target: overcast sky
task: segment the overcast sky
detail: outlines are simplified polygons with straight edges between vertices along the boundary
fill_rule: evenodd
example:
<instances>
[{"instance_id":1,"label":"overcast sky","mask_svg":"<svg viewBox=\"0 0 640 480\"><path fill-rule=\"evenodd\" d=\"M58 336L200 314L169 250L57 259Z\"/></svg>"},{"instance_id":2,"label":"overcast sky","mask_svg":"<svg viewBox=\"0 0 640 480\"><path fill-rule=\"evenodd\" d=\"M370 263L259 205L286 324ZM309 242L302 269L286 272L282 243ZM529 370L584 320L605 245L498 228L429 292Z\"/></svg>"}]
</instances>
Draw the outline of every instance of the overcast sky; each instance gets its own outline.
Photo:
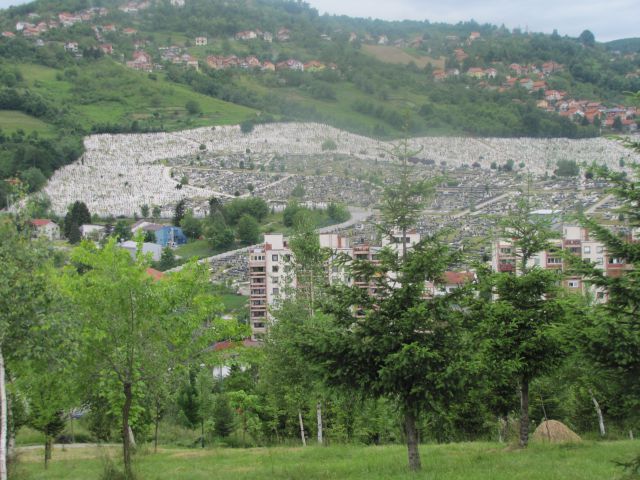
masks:
<instances>
[{"instance_id":1,"label":"overcast sky","mask_svg":"<svg viewBox=\"0 0 640 480\"><path fill-rule=\"evenodd\" d=\"M550 33L556 28L561 35L577 36L585 29L591 30L598 41L607 41L620 38L640 37L640 1L634 0L444 0L306 0L321 13L338 14L394 20L410 19L440 22L455 23L472 19L480 23L503 24L510 29L518 27L532 31Z\"/></svg>"},{"instance_id":2,"label":"overcast sky","mask_svg":"<svg viewBox=\"0 0 640 480\"><path fill-rule=\"evenodd\" d=\"M640 37L640 1L634 0L442 0L306 0L322 13L397 20L407 19L437 21L451 23L473 19L480 23L503 24L509 28L528 29L532 31L550 33L556 28L561 35L577 36L585 29L591 30L598 41L607 41L620 38ZM0 8L6 8L10 5L26 3L26 0L0 0Z\"/></svg>"}]
</instances>

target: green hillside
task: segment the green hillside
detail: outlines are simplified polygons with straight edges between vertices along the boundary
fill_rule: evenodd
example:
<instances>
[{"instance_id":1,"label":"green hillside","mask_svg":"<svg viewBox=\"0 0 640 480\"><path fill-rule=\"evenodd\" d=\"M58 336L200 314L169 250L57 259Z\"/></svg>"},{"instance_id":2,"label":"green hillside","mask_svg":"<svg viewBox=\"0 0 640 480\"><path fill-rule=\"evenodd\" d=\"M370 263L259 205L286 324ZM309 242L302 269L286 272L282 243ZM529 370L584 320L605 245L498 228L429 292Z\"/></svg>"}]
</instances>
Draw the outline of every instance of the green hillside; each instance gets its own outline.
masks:
<instances>
[{"instance_id":1,"label":"green hillside","mask_svg":"<svg viewBox=\"0 0 640 480\"><path fill-rule=\"evenodd\" d=\"M179 8L167 2L130 2L105 0L98 9L86 0L40 0L0 12L0 61L0 128L0 178L19 176L24 169L34 167L23 147L41 159L37 168L46 176L81 153L81 137L91 132L141 132L235 123L250 119L277 120L317 121L369 136L392 138L404 135L444 135L560 137L580 138L597 135L615 124L602 113L627 104L624 92L640 90L640 56L632 51L633 39L599 45L587 31L577 39L551 34L528 33L471 22L452 25L413 21L396 22L321 15L307 4L285 0L191 0ZM615 128L628 128L637 120L629 109ZM598 111L564 114L572 103L573 112L595 104ZM196 46L197 36L206 41Z\"/></svg>"}]
</instances>

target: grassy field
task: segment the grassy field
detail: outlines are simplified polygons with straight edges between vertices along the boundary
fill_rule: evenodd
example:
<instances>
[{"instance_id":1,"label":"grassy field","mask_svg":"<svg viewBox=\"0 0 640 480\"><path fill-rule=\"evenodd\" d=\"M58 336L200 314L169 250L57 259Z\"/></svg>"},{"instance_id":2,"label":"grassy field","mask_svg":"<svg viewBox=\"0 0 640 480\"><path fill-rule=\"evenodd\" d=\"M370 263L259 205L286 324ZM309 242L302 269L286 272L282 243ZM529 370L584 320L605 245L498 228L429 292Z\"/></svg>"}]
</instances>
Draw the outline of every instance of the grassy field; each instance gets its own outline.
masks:
<instances>
[{"instance_id":1,"label":"grassy field","mask_svg":"<svg viewBox=\"0 0 640 480\"><path fill-rule=\"evenodd\" d=\"M333 479L375 480L382 479L495 480L600 480L621 478L623 472L615 462L628 460L640 451L640 442L623 441L561 445L533 445L527 450L514 449L493 443L473 443L421 446L423 469L418 475L408 472L405 447L399 446L368 447L345 445L322 448L316 447L236 449L162 449L156 454L142 452L135 457L135 468L139 478L146 480L221 480L286 479L294 480ZM37 450L23 451L15 478L34 480L81 480L98 478L107 458L118 459L120 452L116 447L67 448L64 452L57 446L49 470L45 471L41 462L42 452Z\"/></svg>"},{"instance_id":2,"label":"grassy field","mask_svg":"<svg viewBox=\"0 0 640 480\"><path fill-rule=\"evenodd\" d=\"M63 105L71 106L72 114L81 124L127 124L136 120L143 126L150 126L167 130L173 130L211 125L236 124L256 114L252 109L193 92L190 88L167 80L165 75L158 73L151 76L145 73L133 71L109 59L105 59L80 69L71 69L65 72L55 69L33 64L23 64L17 65L30 89ZM201 107L201 113L193 115L188 113L185 108L186 101L194 99Z\"/></svg>"},{"instance_id":3,"label":"grassy field","mask_svg":"<svg viewBox=\"0 0 640 480\"><path fill-rule=\"evenodd\" d=\"M21 129L28 134L35 131L44 136L53 134L53 128L48 124L36 118L18 111L8 110L0 110L0 128L6 133L11 133Z\"/></svg>"},{"instance_id":4,"label":"grassy field","mask_svg":"<svg viewBox=\"0 0 640 480\"><path fill-rule=\"evenodd\" d=\"M444 58L435 59L430 57L416 54L415 56L400 48L393 46L374 45L364 44L362 47L362 51L366 54L371 56L382 62L396 64L406 65L413 61L419 68L423 68L430 64L437 69L444 69Z\"/></svg>"}]
</instances>

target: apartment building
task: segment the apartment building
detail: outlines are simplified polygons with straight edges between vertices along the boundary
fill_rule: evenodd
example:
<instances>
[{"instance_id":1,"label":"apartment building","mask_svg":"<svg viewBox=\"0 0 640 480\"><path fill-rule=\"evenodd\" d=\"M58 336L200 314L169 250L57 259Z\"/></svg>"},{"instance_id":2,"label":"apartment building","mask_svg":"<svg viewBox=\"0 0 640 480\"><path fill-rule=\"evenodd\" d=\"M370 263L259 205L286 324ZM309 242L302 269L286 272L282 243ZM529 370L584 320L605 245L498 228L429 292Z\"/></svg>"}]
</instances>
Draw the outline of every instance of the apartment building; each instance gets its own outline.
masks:
<instances>
[{"instance_id":1,"label":"apartment building","mask_svg":"<svg viewBox=\"0 0 640 480\"><path fill-rule=\"evenodd\" d=\"M269 310L277 307L298 284L293 271L293 254L282 234L265 235L264 244L249 251L249 261L250 321L253 339L258 341L266 334L271 318ZM339 284L354 285L366 290L369 295L376 296L376 285L367 279L355 277L344 267L344 257L374 263L378 261L378 254L382 248L387 247L400 251L402 247L402 233L394 232L392 236L382 242L382 246L363 242L352 244L347 237L332 233L319 235L320 248L331 250L332 254L326 264L326 280L331 285ZM442 283L435 285L431 282L427 282L425 292L426 297L448 294L462 284L474 280L475 274L468 272L446 272ZM420 241L420 235L414 230L406 232L406 244L409 249ZM357 309L353 312L355 317L363 316L364 312Z\"/></svg>"},{"instance_id":2,"label":"apartment building","mask_svg":"<svg viewBox=\"0 0 640 480\"><path fill-rule=\"evenodd\" d=\"M605 245L601 242L589 235L589 230L579 226L568 225L562 227L561 238L551 240L552 249L540 252L531 258L528 263L528 267L537 266L547 269L565 271L565 264L561 251L567 251L594 264L604 271L607 276L617 277L630 268L623 260L608 255ZM520 256L515 247L512 239L501 238L492 242L492 269L497 272L520 273ZM581 292L590 291L598 301L606 301L606 292L594 288L586 284L581 277L569 276L563 280L563 286L570 291Z\"/></svg>"}]
</instances>

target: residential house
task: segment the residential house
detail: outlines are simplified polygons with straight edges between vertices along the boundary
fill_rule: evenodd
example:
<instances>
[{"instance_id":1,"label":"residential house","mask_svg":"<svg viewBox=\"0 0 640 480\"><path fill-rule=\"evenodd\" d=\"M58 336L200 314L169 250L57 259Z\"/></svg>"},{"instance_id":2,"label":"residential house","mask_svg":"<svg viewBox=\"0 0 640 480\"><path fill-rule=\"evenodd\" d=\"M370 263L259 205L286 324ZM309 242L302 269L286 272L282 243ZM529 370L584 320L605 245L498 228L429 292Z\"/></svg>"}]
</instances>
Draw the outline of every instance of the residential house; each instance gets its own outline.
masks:
<instances>
[{"instance_id":1,"label":"residential house","mask_svg":"<svg viewBox=\"0 0 640 480\"><path fill-rule=\"evenodd\" d=\"M60 239L60 227L56 223L49 219L34 219L30 221L31 225L34 229L33 233L35 237L41 237L46 238L52 241Z\"/></svg>"},{"instance_id":2,"label":"residential house","mask_svg":"<svg viewBox=\"0 0 640 480\"><path fill-rule=\"evenodd\" d=\"M483 69L479 67L471 67L473 68L469 68L465 75L476 78L482 78L486 75Z\"/></svg>"},{"instance_id":3,"label":"residential house","mask_svg":"<svg viewBox=\"0 0 640 480\"><path fill-rule=\"evenodd\" d=\"M100 241L105 236L106 230L105 226L101 225L85 224L80 226L80 231L82 239L88 239L96 241Z\"/></svg>"},{"instance_id":4,"label":"residential house","mask_svg":"<svg viewBox=\"0 0 640 480\"><path fill-rule=\"evenodd\" d=\"M76 42L68 42L64 44L64 47L65 51L73 53L77 53L78 51L78 43Z\"/></svg>"},{"instance_id":5,"label":"residential house","mask_svg":"<svg viewBox=\"0 0 640 480\"><path fill-rule=\"evenodd\" d=\"M560 64L553 61L549 61L542 64L542 68L541 69L542 73L548 75L557 72L561 71L565 68Z\"/></svg>"},{"instance_id":6,"label":"residential house","mask_svg":"<svg viewBox=\"0 0 640 480\"><path fill-rule=\"evenodd\" d=\"M470 43L481 38L481 36L480 32L471 32L469 36L468 40Z\"/></svg>"},{"instance_id":7,"label":"residential house","mask_svg":"<svg viewBox=\"0 0 640 480\"><path fill-rule=\"evenodd\" d=\"M315 72L325 70L326 68L325 64L315 60L310 61L304 64L304 71Z\"/></svg>"},{"instance_id":8,"label":"residential house","mask_svg":"<svg viewBox=\"0 0 640 480\"><path fill-rule=\"evenodd\" d=\"M268 43L272 43L273 41L273 34L270 32L263 32L262 35L263 40Z\"/></svg>"},{"instance_id":9,"label":"residential house","mask_svg":"<svg viewBox=\"0 0 640 480\"><path fill-rule=\"evenodd\" d=\"M265 71L275 71L275 66L272 62L268 61L264 61L262 65L262 70Z\"/></svg>"},{"instance_id":10,"label":"residential house","mask_svg":"<svg viewBox=\"0 0 640 480\"><path fill-rule=\"evenodd\" d=\"M162 246L156 243L152 243L144 242L142 245L142 251L143 255L150 254L153 261L159 261L161 257L162 253ZM137 255L138 247L137 242L129 240L118 244L118 247L122 248L128 251L133 259L135 259Z\"/></svg>"},{"instance_id":11,"label":"residential house","mask_svg":"<svg viewBox=\"0 0 640 480\"><path fill-rule=\"evenodd\" d=\"M122 30L122 32L124 35L131 36L135 35L137 32L137 30L133 28L127 27Z\"/></svg>"},{"instance_id":12,"label":"residential house","mask_svg":"<svg viewBox=\"0 0 640 480\"><path fill-rule=\"evenodd\" d=\"M248 30L250 31L245 31L237 32L235 36L236 41L237 40L242 40L246 41L249 40L256 39L258 36L256 32L252 30Z\"/></svg>"},{"instance_id":13,"label":"residential house","mask_svg":"<svg viewBox=\"0 0 640 480\"><path fill-rule=\"evenodd\" d=\"M9 31L5 31L0 35L5 38L14 38L15 36L15 34Z\"/></svg>"},{"instance_id":14,"label":"residential house","mask_svg":"<svg viewBox=\"0 0 640 480\"><path fill-rule=\"evenodd\" d=\"M278 41L282 42L289 41L291 33L289 29L285 28L280 28L277 32L276 37Z\"/></svg>"},{"instance_id":15,"label":"residential house","mask_svg":"<svg viewBox=\"0 0 640 480\"><path fill-rule=\"evenodd\" d=\"M454 55L457 61L460 63L462 62L470 56L462 49L459 48L454 50Z\"/></svg>"},{"instance_id":16,"label":"residential house","mask_svg":"<svg viewBox=\"0 0 640 480\"><path fill-rule=\"evenodd\" d=\"M102 44L101 43L100 48L104 54L111 55L113 54L113 48L112 44Z\"/></svg>"},{"instance_id":17,"label":"residential house","mask_svg":"<svg viewBox=\"0 0 640 480\"><path fill-rule=\"evenodd\" d=\"M195 38L195 45L198 46L206 46L208 42L208 41L207 37L203 36L200 36Z\"/></svg>"},{"instance_id":18,"label":"residential house","mask_svg":"<svg viewBox=\"0 0 640 480\"><path fill-rule=\"evenodd\" d=\"M487 78L494 79L497 77L498 73L497 69L491 67L484 70L484 73Z\"/></svg>"},{"instance_id":19,"label":"residential house","mask_svg":"<svg viewBox=\"0 0 640 480\"><path fill-rule=\"evenodd\" d=\"M102 26L102 31L105 32L116 32L117 30L117 28L115 24L109 24Z\"/></svg>"},{"instance_id":20,"label":"residential house","mask_svg":"<svg viewBox=\"0 0 640 480\"><path fill-rule=\"evenodd\" d=\"M133 60L126 62L127 67L137 70L149 72L153 70L152 58L149 54L141 50L137 50L133 52Z\"/></svg>"},{"instance_id":21,"label":"residential house","mask_svg":"<svg viewBox=\"0 0 640 480\"><path fill-rule=\"evenodd\" d=\"M155 242L163 247L168 247L173 248L187 243L187 238L186 236L180 227L170 226L165 225L155 231Z\"/></svg>"},{"instance_id":22,"label":"residential house","mask_svg":"<svg viewBox=\"0 0 640 480\"><path fill-rule=\"evenodd\" d=\"M389 44L389 40L387 36L386 35L382 35L378 37L377 44L380 45L387 45Z\"/></svg>"}]
</instances>

